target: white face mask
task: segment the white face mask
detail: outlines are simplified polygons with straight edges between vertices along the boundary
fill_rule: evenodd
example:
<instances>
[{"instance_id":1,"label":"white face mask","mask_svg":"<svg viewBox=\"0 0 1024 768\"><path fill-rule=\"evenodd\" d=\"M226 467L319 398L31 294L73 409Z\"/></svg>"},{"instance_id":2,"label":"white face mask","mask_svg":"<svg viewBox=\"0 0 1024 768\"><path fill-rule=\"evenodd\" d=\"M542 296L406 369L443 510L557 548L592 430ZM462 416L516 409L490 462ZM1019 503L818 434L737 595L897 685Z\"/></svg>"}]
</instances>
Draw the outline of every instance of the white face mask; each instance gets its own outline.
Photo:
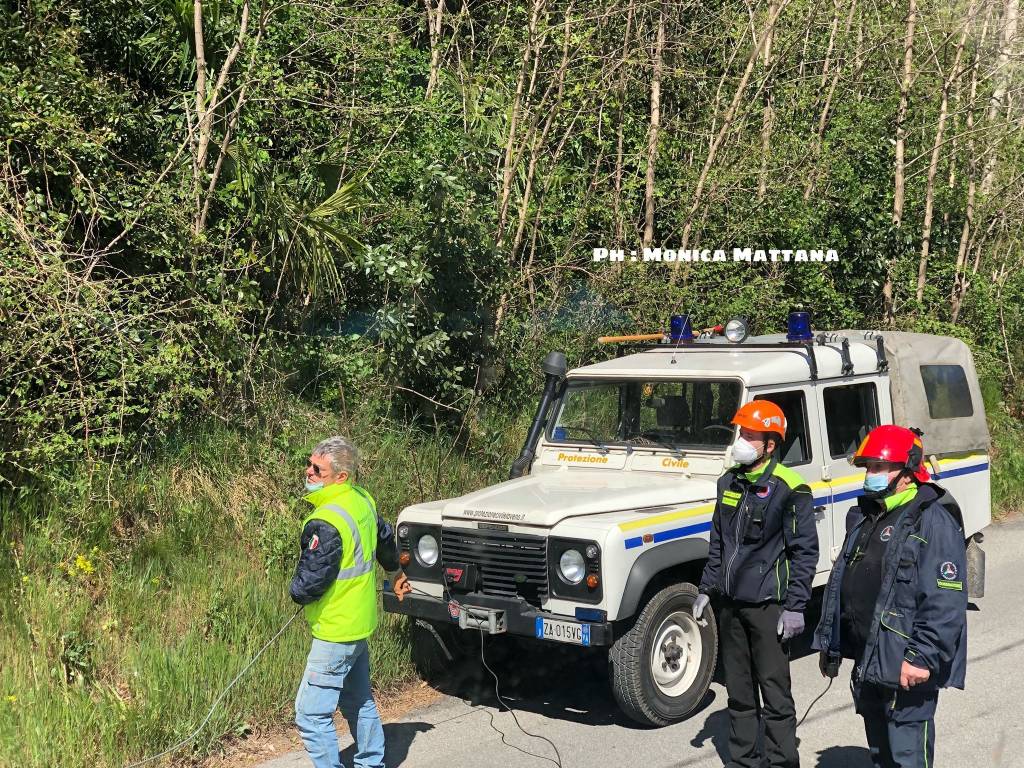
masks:
<instances>
[{"instance_id":1,"label":"white face mask","mask_svg":"<svg viewBox=\"0 0 1024 768\"><path fill-rule=\"evenodd\" d=\"M324 487L324 482L312 482L306 479L305 484L305 489L311 493L319 490Z\"/></svg>"},{"instance_id":2,"label":"white face mask","mask_svg":"<svg viewBox=\"0 0 1024 768\"><path fill-rule=\"evenodd\" d=\"M743 437L739 437L733 446L732 451L732 458L741 464L749 464L760 458L763 454L757 448Z\"/></svg>"}]
</instances>

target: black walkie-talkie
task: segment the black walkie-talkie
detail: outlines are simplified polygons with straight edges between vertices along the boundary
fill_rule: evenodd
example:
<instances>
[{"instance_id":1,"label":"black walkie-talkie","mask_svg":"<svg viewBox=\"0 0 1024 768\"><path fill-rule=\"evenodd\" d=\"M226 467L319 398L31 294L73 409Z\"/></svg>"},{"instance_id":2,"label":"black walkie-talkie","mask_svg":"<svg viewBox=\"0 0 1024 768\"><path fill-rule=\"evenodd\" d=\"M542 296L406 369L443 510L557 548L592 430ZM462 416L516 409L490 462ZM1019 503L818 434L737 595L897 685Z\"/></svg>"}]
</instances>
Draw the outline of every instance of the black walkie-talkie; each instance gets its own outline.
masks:
<instances>
[{"instance_id":1,"label":"black walkie-talkie","mask_svg":"<svg viewBox=\"0 0 1024 768\"><path fill-rule=\"evenodd\" d=\"M838 676L841 663L841 657L830 654L828 654L826 658L825 671L826 676L830 678L834 678Z\"/></svg>"}]
</instances>

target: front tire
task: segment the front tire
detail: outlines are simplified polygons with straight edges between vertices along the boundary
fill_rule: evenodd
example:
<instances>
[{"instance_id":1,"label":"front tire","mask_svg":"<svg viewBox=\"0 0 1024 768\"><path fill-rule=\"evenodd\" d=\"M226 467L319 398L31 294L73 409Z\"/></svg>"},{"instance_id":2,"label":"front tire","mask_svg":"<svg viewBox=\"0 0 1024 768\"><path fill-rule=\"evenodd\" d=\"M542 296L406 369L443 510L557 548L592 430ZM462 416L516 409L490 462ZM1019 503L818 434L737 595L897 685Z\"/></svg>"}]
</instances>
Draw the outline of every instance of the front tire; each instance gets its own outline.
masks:
<instances>
[{"instance_id":1,"label":"front tire","mask_svg":"<svg viewBox=\"0 0 1024 768\"><path fill-rule=\"evenodd\" d=\"M644 607L631 628L614 643L609 653L609 673L615 698L622 711L633 720L645 725L664 726L683 720L699 706L708 691L716 664L718 647L718 632L712 608L706 607L700 623L693 619L692 606L699 593L695 585L684 583L669 586L656 593Z\"/></svg>"}]
</instances>

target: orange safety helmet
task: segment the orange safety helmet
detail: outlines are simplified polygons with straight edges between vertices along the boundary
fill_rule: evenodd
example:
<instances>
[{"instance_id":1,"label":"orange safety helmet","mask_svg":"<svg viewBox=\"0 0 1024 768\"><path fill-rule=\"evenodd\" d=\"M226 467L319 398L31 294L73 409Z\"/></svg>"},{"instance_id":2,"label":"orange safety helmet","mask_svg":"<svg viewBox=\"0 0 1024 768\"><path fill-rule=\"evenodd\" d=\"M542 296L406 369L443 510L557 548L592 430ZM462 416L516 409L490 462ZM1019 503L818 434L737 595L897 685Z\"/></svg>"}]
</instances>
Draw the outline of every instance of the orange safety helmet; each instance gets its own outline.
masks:
<instances>
[{"instance_id":1,"label":"orange safety helmet","mask_svg":"<svg viewBox=\"0 0 1024 768\"><path fill-rule=\"evenodd\" d=\"M777 404L767 400L754 400L741 406L730 423L759 432L773 432L779 435L780 441L785 439L787 424L783 411Z\"/></svg>"},{"instance_id":2,"label":"orange safety helmet","mask_svg":"<svg viewBox=\"0 0 1024 768\"><path fill-rule=\"evenodd\" d=\"M920 482L928 482L931 478L923 462L924 453L923 446L919 433L905 427L894 425L882 425L872 430L864 439L851 459L853 466L865 467L868 461L881 461L900 464Z\"/></svg>"}]
</instances>

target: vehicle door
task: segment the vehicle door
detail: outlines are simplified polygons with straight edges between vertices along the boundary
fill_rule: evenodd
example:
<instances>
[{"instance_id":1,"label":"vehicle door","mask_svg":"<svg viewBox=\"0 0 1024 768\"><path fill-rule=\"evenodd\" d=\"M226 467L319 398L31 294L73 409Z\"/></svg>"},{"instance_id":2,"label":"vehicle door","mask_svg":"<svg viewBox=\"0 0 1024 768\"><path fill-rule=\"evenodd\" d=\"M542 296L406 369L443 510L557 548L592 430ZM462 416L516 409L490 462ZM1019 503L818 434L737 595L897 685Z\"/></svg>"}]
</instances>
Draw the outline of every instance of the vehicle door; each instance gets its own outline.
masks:
<instances>
[{"instance_id":1,"label":"vehicle door","mask_svg":"<svg viewBox=\"0 0 1024 768\"><path fill-rule=\"evenodd\" d=\"M787 421L787 434L780 453L780 463L798 473L809 485L815 497L814 513L819 542L818 573L831 569L830 551L832 546L831 537L832 528L828 515L827 503L823 498L820 458L824 450L822 435L823 428L819 422L817 382L807 382L793 387L765 387L752 390L751 398L765 399L775 403L782 409Z\"/></svg>"},{"instance_id":2,"label":"vehicle door","mask_svg":"<svg viewBox=\"0 0 1024 768\"><path fill-rule=\"evenodd\" d=\"M822 555L827 555L829 568L839 555L847 530L847 515L862 492L864 470L852 466L850 459L870 430L882 423L891 423L891 411L888 394L889 385L888 378L873 376L820 381L815 389L816 403L821 429L822 449L818 463L821 482L814 490L816 508L823 507L831 532L831 547Z\"/></svg>"}]
</instances>

